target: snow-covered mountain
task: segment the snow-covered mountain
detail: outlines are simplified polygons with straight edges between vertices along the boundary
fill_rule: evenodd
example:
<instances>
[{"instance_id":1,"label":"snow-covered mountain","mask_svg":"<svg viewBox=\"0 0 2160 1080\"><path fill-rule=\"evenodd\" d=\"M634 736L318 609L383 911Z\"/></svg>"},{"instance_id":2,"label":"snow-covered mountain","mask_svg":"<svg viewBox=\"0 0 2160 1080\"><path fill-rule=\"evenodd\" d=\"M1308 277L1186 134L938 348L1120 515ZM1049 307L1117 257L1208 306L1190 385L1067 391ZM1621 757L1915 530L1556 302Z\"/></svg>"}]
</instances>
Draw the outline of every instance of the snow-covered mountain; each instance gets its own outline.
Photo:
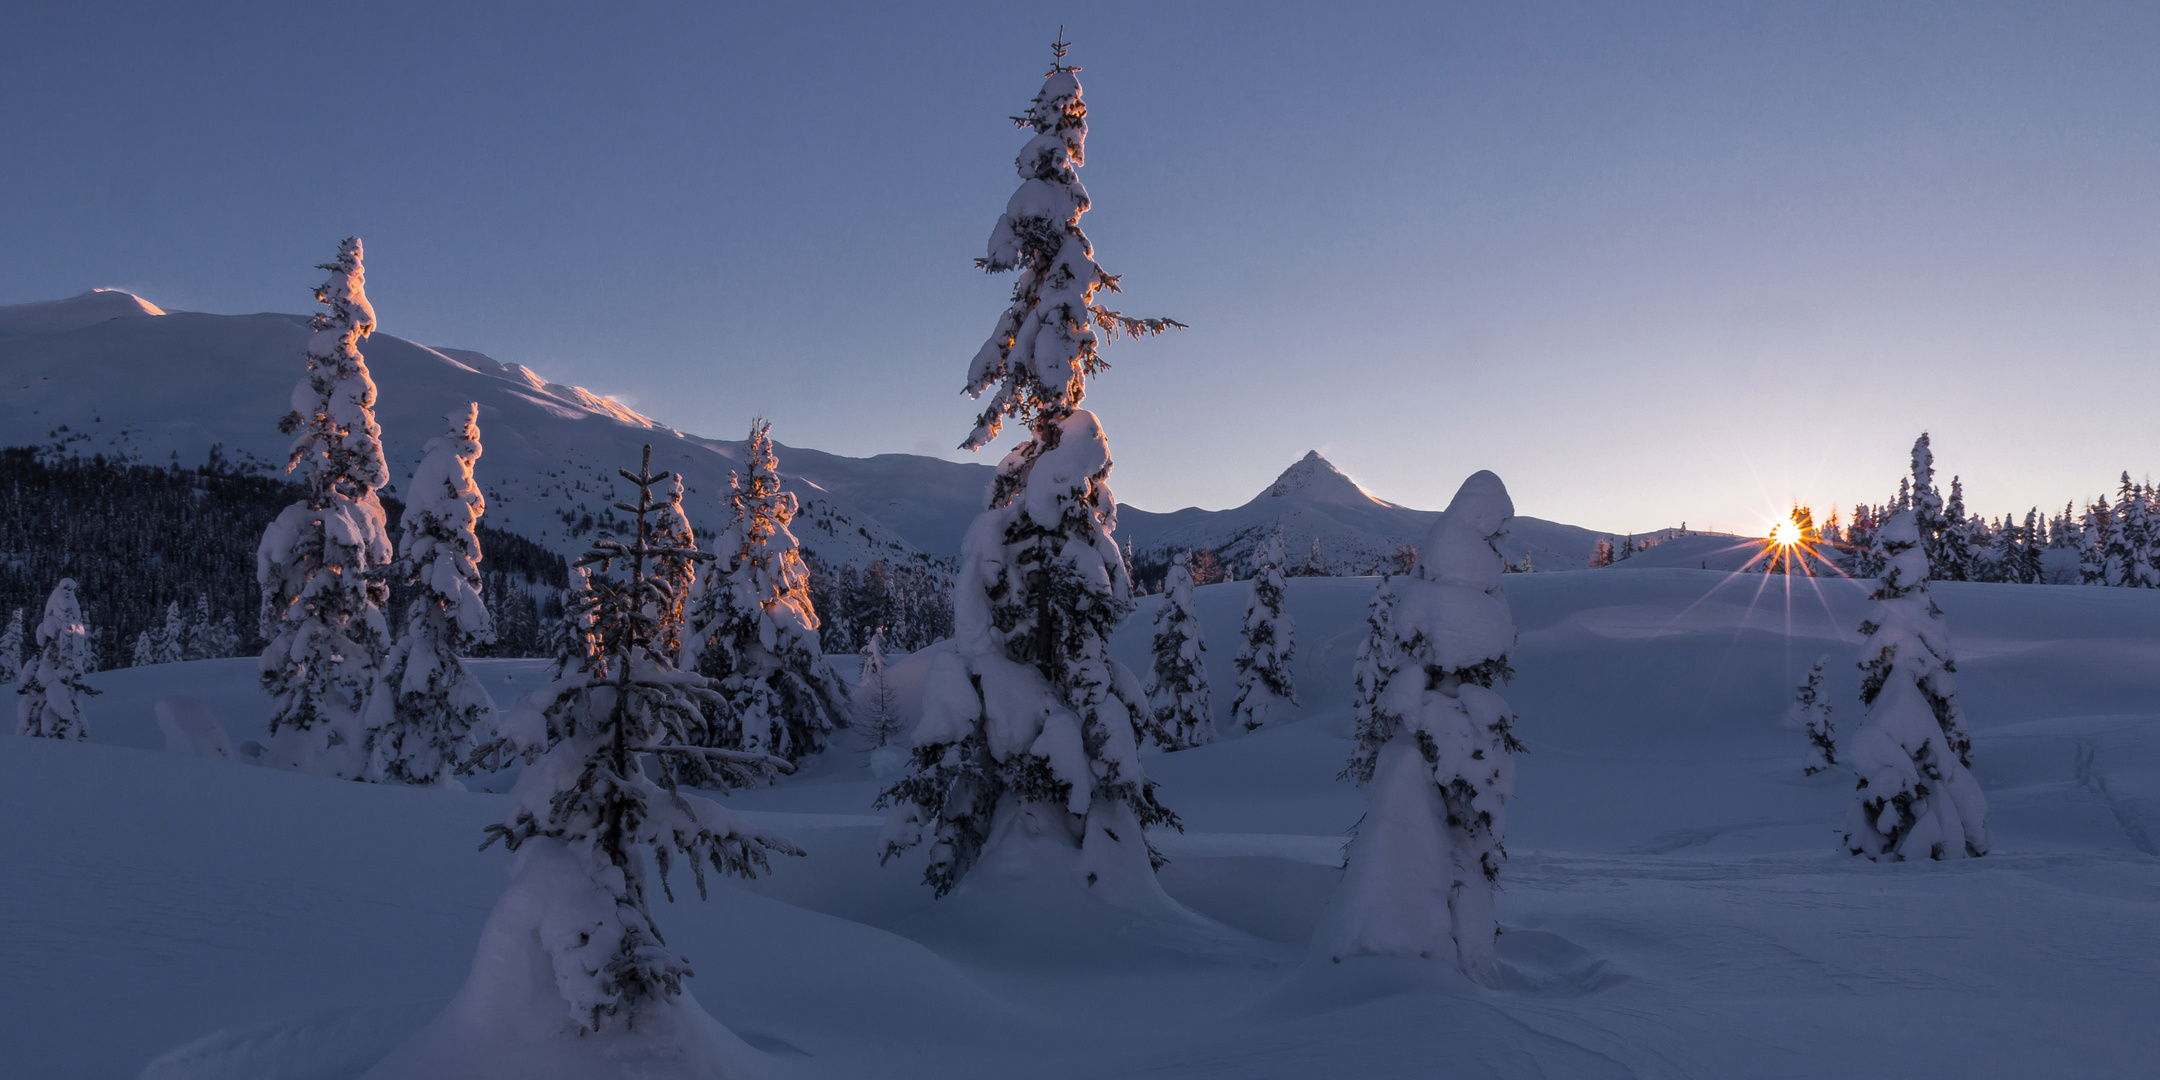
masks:
<instances>
[{"instance_id":1,"label":"snow-covered mountain","mask_svg":"<svg viewBox=\"0 0 2160 1080\"><path fill-rule=\"evenodd\" d=\"M234 464L266 471L282 470L289 440L276 429L303 369L306 317L278 314L231 316L164 311L124 292L104 290L61 301L0 307L0 446L38 446L157 463L199 464L219 445ZM551 383L525 367L464 350L430 348L380 332L362 346L380 391L378 414L393 475L401 484L419 460L421 445L442 432L446 410L478 401L485 452L477 471L489 501L488 522L574 555L606 519L620 468L637 466L641 445L653 444L655 467L683 475L692 525L703 535L725 526L727 478L739 463L742 443L689 436L585 389ZM834 563L915 558L952 547L986 484L989 467L892 456L862 460L782 448L782 467L804 506L794 528L807 549ZM873 500L881 512L865 512L856 499Z\"/></svg>"},{"instance_id":2,"label":"snow-covered mountain","mask_svg":"<svg viewBox=\"0 0 2160 1080\"><path fill-rule=\"evenodd\" d=\"M236 464L266 471L282 470L288 442L276 425L302 372L307 318L291 314L221 315L165 311L124 291L102 290L65 300L0 307L0 446L33 446L155 463L199 464L216 445ZM652 443L656 465L684 475L692 524L704 535L724 526L727 477L740 461L742 442L683 433L582 388L552 383L527 368L466 350L429 347L379 332L362 346L381 394L377 412L394 476L402 482L419 460L421 445L442 431L444 411L478 401L485 452L476 471L489 500L488 522L574 556L606 518L619 468L636 466L640 445ZM992 476L993 466L905 454L852 458L782 445L778 454L786 484L804 506L794 530L809 551L830 563L954 556ZM1281 523L1292 563L1306 562L1316 540L1330 573L1366 573L1389 562L1402 544L1420 543L1440 515L1372 497L1315 452L1289 467L1267 490L1234 510L1157 513L1121 506L1119 533L1145 565L1175 549L1210 548L1232 565L1248 564L1253 543ZM1540 570L1583 566L1599 534L1533 517L1517 517L1505 553Z\"/></svg>"},{"instance_id":3,"label":"snow-covered mountain","mask_svg":"<svg viewBox=\"0 0 2160 1080\"><path fill-rule=\"evenodd\" d=\"M1291 564L1306 564L1317 545L1328 574L1369 574L1391 564L1402 545L1423 543L1442 513L1405 507L1372 496L1314 450L1285 470L1269 488L1238 508L1216 511L1188 508L1167 514L1120 507L1119 535L1132 543L1137 564L1161 563L1173 550L1212 549L1225 562L1241 568L1251 565L1254 545L1280 524ZM1533 517L1517 515L1501 548L1510 561L1520 564L1527 555L1533 569L1576 569L1584 567L1602 534Z\"/></svg>"}]
</instances>

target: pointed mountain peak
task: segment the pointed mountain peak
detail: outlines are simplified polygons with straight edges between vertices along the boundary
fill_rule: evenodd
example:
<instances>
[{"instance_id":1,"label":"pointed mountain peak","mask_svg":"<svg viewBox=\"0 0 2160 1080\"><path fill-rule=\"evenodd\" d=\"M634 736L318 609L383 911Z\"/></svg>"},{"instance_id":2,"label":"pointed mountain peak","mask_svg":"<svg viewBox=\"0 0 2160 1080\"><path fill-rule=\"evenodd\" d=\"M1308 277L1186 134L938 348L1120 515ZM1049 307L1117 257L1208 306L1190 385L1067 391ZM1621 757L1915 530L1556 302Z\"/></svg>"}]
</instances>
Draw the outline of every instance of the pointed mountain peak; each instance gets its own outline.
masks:
<instances>
[{"instance_id":1,"label":"pointed mountain peak","mask_svg":"<svg viewBox=\"0 0 2160 1080\"><path fill-rule=\"evenodd\" d=\"M1281 473L1261 498L1280 498L1293 497L1306 501L1388 505L1368 493L1319 454L1318 450L1312 450Z\"/></svg>"}]
</instances>

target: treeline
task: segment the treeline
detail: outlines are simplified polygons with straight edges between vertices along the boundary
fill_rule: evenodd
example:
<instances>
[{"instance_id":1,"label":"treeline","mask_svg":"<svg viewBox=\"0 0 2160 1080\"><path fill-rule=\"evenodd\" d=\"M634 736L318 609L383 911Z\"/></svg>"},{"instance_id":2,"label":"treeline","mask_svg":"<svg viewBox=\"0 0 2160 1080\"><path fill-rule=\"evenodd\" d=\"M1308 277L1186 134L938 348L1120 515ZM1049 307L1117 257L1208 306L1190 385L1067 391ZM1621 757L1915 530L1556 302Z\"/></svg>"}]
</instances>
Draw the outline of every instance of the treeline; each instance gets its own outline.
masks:
<instances>
[{"instance_id":1,"label":"treeline","mask_svg":"<svg viewBox=\"0 0 2160 1080\"><path fill-rule=\"evenodd\" d=\"M802 554L808 567L812 602L820 620L820 648L830 656L857 653L879 629L884 629L883 650L892 653L914 652L953 634L952 576L950 566L932 560L916 565L895 565L879 559L860 569L851 562L835 569L807 551Z\"/></svg>"},{"instance_id":2,"label":"treeline","mask_svg":"<svg viewBox=\"0 0 2160 1080\"><path fill-rule=\"evenodd\" d=\"M33 626L50 591L62 577L76 580L98 667L128 666L145 634L154 646L168 637L168 612L177 604L191 657L250 654L265 646L257 630L260 592L255 579L256 548L269 522L301 493L285 479L237 470L216 450L202 467L154 466L103 458L49 458L30 448L0 449L0 622L19 607ZM547 634L561 616L560 593L569 578L563 558L520 535L481 527L488 601L497 616L499 641L486 655L548 656ZM394 619L403 611L404 589L398 586L387 614ZM394 527L404 507L387 497L383 504Z\"/></svg>"}]
</instances>

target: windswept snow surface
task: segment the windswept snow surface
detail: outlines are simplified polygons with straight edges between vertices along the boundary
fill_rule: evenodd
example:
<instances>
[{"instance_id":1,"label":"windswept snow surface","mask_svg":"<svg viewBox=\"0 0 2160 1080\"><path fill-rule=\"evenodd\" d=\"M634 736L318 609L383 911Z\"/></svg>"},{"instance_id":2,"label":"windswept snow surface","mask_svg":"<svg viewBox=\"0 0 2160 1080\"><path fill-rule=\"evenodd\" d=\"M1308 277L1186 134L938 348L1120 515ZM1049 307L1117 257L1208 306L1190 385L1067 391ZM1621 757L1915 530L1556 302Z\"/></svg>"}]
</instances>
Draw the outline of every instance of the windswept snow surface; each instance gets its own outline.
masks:
<instances>
[{"instance_id":1,"label":"windswept snow surface","mask_svg":"<svg viewBox=\"0 0 2160 1080\"><path fill-rule=\"evenodd\" d=\"M1028 924L1027 881L992 882L974 899L931 900L917 857L880 868L866 752L843 742L782 783L726 800L810 850L755 883L717 882L708 901L687 894L659 915L671 944L698 967L692 990L770 1078L1895 1077L2152 1076L2160 1038L2160 595L2138 590L1938 583L1996 837L1993 854L1952 864L1876 864L1837 853L1852 781L1842 770L1803 779L1803 737L1782 725L1792 686L1827 652L1826 698L1853 716L1866 588L1851 582L1645 569L1509 577L1517 677L1504 688L1523 740L1499 894L1501 987L1474 988L1441 963L1374 958L1304 963L1362 793L1334 778L1348 756L1350 672L1373 579L1292 579L1287 597L1300 629L1300 713L1260 732L1146 760L1190 832L1158 836L1171 896L1228 927L1203 948L1181 934L1080 905ZM473 850L502 795L360 785L166 753L154 703L177 694L199 699L241 746L269 712L247 659L146 667L93 675L88 744L0 737L0 1045L9 1077L351 1080L429 1020L464 982L509 860ZM1224 638L1243 609L1239 583L1196 590L1200 616ZM475 663L498 702L538 681L539 661ZM1151 597L1113 643L1135 669L1147 658ZM917 695L929 650L893 662L895 684ZM1231 649L1210 651L1210 680L1228 686Z\"/></svg>"}]
</instances>

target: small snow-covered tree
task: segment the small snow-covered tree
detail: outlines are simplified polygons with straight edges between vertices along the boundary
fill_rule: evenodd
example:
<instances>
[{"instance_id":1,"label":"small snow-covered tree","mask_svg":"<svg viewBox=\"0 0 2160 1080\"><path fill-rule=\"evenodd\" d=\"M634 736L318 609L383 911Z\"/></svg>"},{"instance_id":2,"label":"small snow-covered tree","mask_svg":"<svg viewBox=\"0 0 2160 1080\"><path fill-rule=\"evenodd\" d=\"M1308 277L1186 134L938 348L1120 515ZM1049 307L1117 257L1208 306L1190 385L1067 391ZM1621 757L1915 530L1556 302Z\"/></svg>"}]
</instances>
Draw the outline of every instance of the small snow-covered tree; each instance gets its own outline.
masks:
<instances>
[{"instance_id":1,"label":"small snow-covered tree","mask_svg":"<svg viewBox=\"0 0 2160 1080\"><path fill-rule=\"evenodd\" d=\"M819 619L811 600L807 568L789 525L798 508L794 494L782 492L767 421L754 421L745 451L747 476L731 477L733 517L715 542L716 561L690 608L688 632L681 645L681 665L717 681L720 699L707 714L708 745L771 754L792 763L824 748L831 730L847 722L846 688L823 655L818 636Z\"/></svg>"},{"instance_id":2,"label":"small snow-covered tree","mask_svg":"<svg viewBox=\"0 0 2160 1080\"><path fill-rule=\"evenodd\" d=\"M671 604L662 614L661 630L656 640L660 647L672 653L680 653L690 605L698 581L696 565L687 563L669 570L674 576L669 579ZM696 549L696 536L683 505L684 487L679 474L672 478L668 488L666 509L661 512L662 540L669 546Z\"/></svg>"},{"instance_id":3,"label":"small snow-covered tree","mask_svg":"<svg viewBox=\"0 0 2160 1080\"><path fill-rule=\"evenodd\" d=\"M2083 515L2083 527L2079 550L2079 567L2080 583L2086 585L2108 585L2107 575L2106 539L2112 527L2112 513L2103 494Z\"/></svg>"},{"instance_id":4,"label":"small snow-covered tree","mask_svg":"<svg viewBox=\"0 0 2160 1080\"><path fill-rule=\"evenodd\" d=\"M878 628L861 649L862 673L852 697L854 716L853 725L868 742L871 749L882 747L896 739L904 730L904 721L899 712L897 691L889 678L884 653L884 628Z\"/></svg>"},{"instance_id":5,"label":"small snow-covered tree","mask_svg":"<svg viewBox=\"0 0 2160 1080\"><path fill-rule=\"evenodd\" d=\"M13 611L4 631L0 631L0 685L9 685L18 682L22 677L24 669L24 611L18 606Z\"/></svg>"},{"instance_id":6,"label":"small snow-covered tree","mask_svg":"<svg viewBox=\"0 0 2160 1080\"><path fill-rule=\"evenodd\" d=\"M640 473L621 472L638 490L631 537L600 539L579 563L592 573L577 599L592 648L569 650L567 664L545 688L520 698L475 759L485 765L513 753L529 761L513 787L509 820L487 827L489 844L498 839L519 855L514 882L491 922L516 920L512 942L542 953L532 961L475 964L473 979L517 980L502 992L528 995L534 963L551 974L563 1015L591 1033L635 1025L639 1016L681 994L690 964L666 945L651 915L646 859L656 861L664 893L673 855L687 857L702 896L707 864L721 873L749 877L768 869L769 853L803 854L795 844L710 801L677 789L682 779L728 788L750 783L785 763L765 755L690 745L702 721L701 700L714 696L709 680L678 668L656 642L675 564L710 556L663 543L665 504L654 500L652 488L668 475L652 475L649 446ZM662 765L649 773L648 756Z\"/></svg>"},{"instance_id":7,"label":"small snow-covered tree","mask_svg":"<svg viewBox=\"0 0 2160 1080\"><path fill-rule=\"evenodd\" d=\"M1381 692L1401 666L1401 659L1395 650L1393 615L1395 596L1391 577L1382 576L1369 603L1367 620L1369 633L1359 647L1354 663L1352 711L1355 731L1374 730L1377 722L1374 711Z\"/></svg>"},{"instance_id":8,"label":"small snow-covered tree","mask_svg":"<svg viewBox=\"0 0 2160 1080\"><path fill-rule=\"evenodd\" d=\"M83 680L93 665L89 629L85 623L73 578L60 580L50 595L35 633L36 650L21 674L17 732L24 736L80 740L87 737L81 698L101 693Z\"/></svg>"},{"instance_id":9,"label":"small snow-covered tree","mask_svg":"<svg viewBox=\"0 0 2160 1080\"><path fill-rule=\"evenodd\" d=\"M362 246L357 238L346 239L315 296L328 310L315 316L306 356L309 371L293 393L294 410L280 424L294 438L288 469L302 474L306 493L267 527L257 554L257 578L262 590L261 633L268 643L260 658L261 686L273 697L271 762L284 767L357 778L365 767L359 718L378 663L390 644L383 612L389 588L380 575L393 556L378 491L389 479L373 410L377 393L358 345L375 327L374 313L365 296Z\"/></svg>"},{"instance_id":10,"label":"small snow-covered tree","mask_svg":"<svg viewBox=\"0 0 2160 1080\"><path fill-rule=\"evenodd\" d=\"M1148 703L1148 735L1169 752L1211 743L1215 737L1210 691L1205 670L1205 647L1186 553L1174 553L1166 573L1162 599L1155 614L1150 675L1143 689Z\"/></svg>"},{"instance_id":11,"label":"small snow-covered tree","mask_svg":"<svg viewBox=\"0 0 2160 1080\"><path fill-rule=\"evenodd\" d=\"M1805 682L1795 689L1792 712L1792 726L1802 729L1808 741L1807 757L1803 769L1804 775L1812 776L1838 764L1832 706L1821 698L1821 684L1829 656L1823 656L1815 662Z\"/></svg>"},{"instance_id":12,"label":"small snow-covered tree","mask_svg":"<svg viewBox=\"0 0 2160 1080\"><path fill-rule=\"evenodd\" d=\"M1512 675L1507 658L1517 636L1502 583L1506 561L1497 547L1514 513L1511 500L1498 476L1484 470L1469 477L1454 497L1411 572L1396 581L1390 637L1396 664L1359 729L1347 775L1369 789L1368 808L1348 849L1345 874L1315 944L1334 961L1358 954L1446 959L1477 980L1490 982L1497 974L1494 952L1497 924L1493 893L1504 851L1505 816L1513 785L1513 754L1523 749L1512 733L1513 713L1492 687Z\"/></svg>"},{"instance_id":13,"label":"small snow-covered tree","mask_svg":"<svg viewBox=\"0 0 2160 1080\"><path fill-rule=\"evenodd\" d=\"M486 505L472 470L481 453L475 403L448 412L449 431L424 445L422 461L412 476L401 524L399 558L414 593L403 631L379 667L366 718L367 780L448 785L451 772L471 751L474 733L494 712L493 702L477 677L465 668L460 655L494 639L492 617L483 599L477 527Z\"/></svg>"},{"instance_id":14,"label":"small snow-covered tree","mask_svg":"<svg viewBox=\"0 0 2160 1080\"><path fill-rule=\"evenodd\" d=\"M1100 269L1078 220L1090 205L1079 178L1087 126L1077 68L1063 64L1063 41L1043 87L1016 122L1033 133L1015 161L1022 181L994 228L981 269L1019 272L1010 305L969 367L968 393L991 397L962 448L975 450L993 441L1007 419L1025 421L1030 433L997 466L985 509L966 532L954 585L954 645L930 664L908 774L880 795L879 805L894 808L885 836L885 855L929 842L925 880L941 897L1005 845L1035 853L1036 874L1053 865L1104 901L1129 908L1172 908L1153 872L1157 858L1143 830L1177 824L1141 768L1138 751L1146 705L1140 681L1110 657L1109 636L1132 610L1131 583L1115 539L1116 504L1107 483L1112 461L1098 417L1081 407L1088 378L1104 368L1097 349L1102 333L1153 334L1177 323L1127 318L1096 303L1098 290L1116 290L1117 278Z\"/></svg>"},{"instance_id":15,"label":"small snow-covered tree","mask_svg":"<svg viewBox=\"0 0 2160 1080\"><path fill-rule=\"evenodd\" d=\"M155 639L152 663L160 664L178 663L187 659L186 652L187 625L178 601L174 600L168 604L163 627Z\"/></svg>"},{"instance_id":16,"label":"small snow-covered tree","mask_svg":"<svg viewBox=\"0 0 2160 1080\"><path fill-rule=\"evenodd\" d=\"M1251 578L1239 652L1233 662L1238 674L1237 695L1231 710L1235 724L1249 732L1273 720L1282 706L1299 704L1289 668L1295 656L1294 622L1286 611L1282 537L1279 529L1258 547L1255 571Z\"/></svg>"},{"instance_id":17,"label":"small snow-covered tree","mask_svg":"<svg viewBox=\"0 0 2160 1080\"><path fill-rule=\"evenodd\" d=\"M1913 511L1896 514L1880 531L1888 565L1873 595L1878 607L1859 628L1868 641L1860 699L1867 710L1858 730L1846 741L1845 752L1857 778L1857 801L1844 839L1849 852L1876 860L1943 859L1985 855L1991 846L1984 796L1970 770L1971 740L1956 697L1955 664L1943 619L1928 590L1929 570Z\"/></svg>"},{"instance_id":18,"label":"small snow-covered tree","mask_svg":"<svg viewBox=\"0 0 2160 1080\"><path fill-rule=\"evenodd\" d=\"M133 643L131 653L130 666L141 667L155 663L157 651L156 631L144 630L138 634Z\"/></svg>"}]
</instances>

